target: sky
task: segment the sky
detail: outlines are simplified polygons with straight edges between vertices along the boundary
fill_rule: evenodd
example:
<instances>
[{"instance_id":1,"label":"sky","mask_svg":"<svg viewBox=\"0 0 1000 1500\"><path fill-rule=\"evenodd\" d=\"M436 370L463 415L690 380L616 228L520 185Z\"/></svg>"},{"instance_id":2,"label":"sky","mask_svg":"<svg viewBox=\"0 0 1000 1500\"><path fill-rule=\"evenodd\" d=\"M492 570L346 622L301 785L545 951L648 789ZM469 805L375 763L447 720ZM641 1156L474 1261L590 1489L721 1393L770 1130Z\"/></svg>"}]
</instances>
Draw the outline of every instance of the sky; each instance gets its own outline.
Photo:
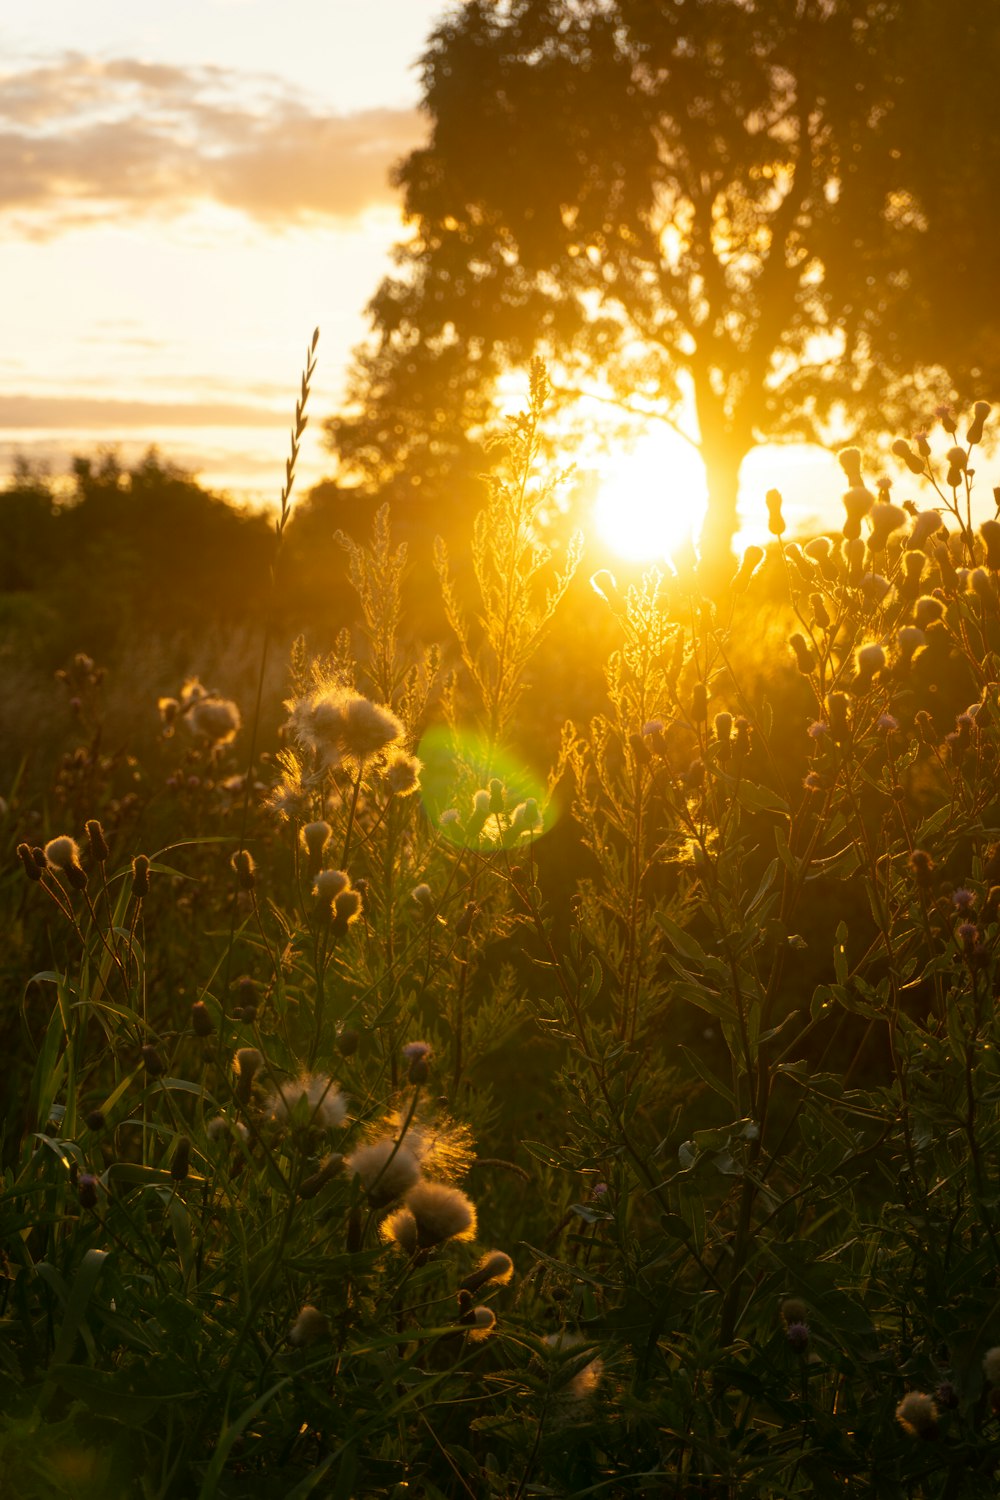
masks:
<instances>
[{"instance_id":1,"label":"sky","mask_svg":"<svg viewBox=\"0 0 1000 1500\"><path fill-rule=\"evenodd\" d=\"M318 368L299 468L300 489L333 472L333 459L322 443L322 422L341 402L350 352L366 332L365 306L391 264L390 249L405 230L389 169L424 137L417 59L450 0L170 0L34 0L30 6L5 7L0 26L0 479L21 455L66 475L71 457L113 442L126 464L138 460L152 443L212 488L259 503L277 499L299 376L313 327L321 328ZM758 451L744 466L742 543L761 539L765 492L773 483L785 490L790 524L809 525L843 486L831 455L798 448ZM610 532L620 543L625 501L637 506L625 530L641 547L648 546L651 508L662 514L662 474L683 472L675 513L696 521L704 500L704 475L681 443L663 452L661 434L616 475L618 489L605 495Z\"/></svg>"},{"instance_id":2,"label":"sky","mask_svg":"<svg viewBox=\"0 0 1000 1500\"><path fill-rule=\"evenodd\" d=\"M204 482L263 497L280 484L300 370L314 326L321 329L320 360L299 477L309 483L331 467L321 443L320 422L341 399L349 350L365 333L364 311L403 227L388 169L423 138L416 59L446 0L120 0L34 0L31 6L5 8L0 30L0 469L6 472L16 451L64 470L69 455L116 438L127 461L158 440L166 456L200 470Z\"/></svg>"}]
</instances>

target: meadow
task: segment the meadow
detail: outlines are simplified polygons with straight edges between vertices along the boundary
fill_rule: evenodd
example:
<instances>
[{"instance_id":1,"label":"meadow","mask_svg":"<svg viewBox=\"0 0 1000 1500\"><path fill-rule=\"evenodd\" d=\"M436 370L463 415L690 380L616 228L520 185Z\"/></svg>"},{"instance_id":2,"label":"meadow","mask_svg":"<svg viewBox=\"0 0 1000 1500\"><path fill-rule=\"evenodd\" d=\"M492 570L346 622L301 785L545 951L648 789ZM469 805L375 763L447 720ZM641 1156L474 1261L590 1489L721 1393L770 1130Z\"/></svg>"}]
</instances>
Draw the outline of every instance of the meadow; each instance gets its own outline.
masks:
<instances>
[{"instance_id":1,"label":"meadow","mask_svg":"<svg viewBox=\"0 0 1000 1500\"><path fill-rule=\"evenodd\" d=\"M989 408L942 414L929 439L897 439L895 461L923 479L923 506L906 509L845 450L842 530L793 541L772 490L769 548L751 548L710 595L694 572L582 577L579 544L546 524L558 478L541 455L548 382L536 365L527 409L509 422L470 534L414 565L388 507L338 539L329 630L287 637L294 466L309 391L306 371L277 524L248 526L242 572L221 517L213 630L191 628L200 602L184 568L216 554L179 534L173 601L149 599L106 671L92 640L112 640L117 584L141 559L97 548L58 612L16 581L5 586L5 641L41 630L61 662L59 680L7 647L0 882L5 1057L0 1462L6 1493L31 1500L356 1497L970 1497L995 1495L1000 1435L1000 1037L996 1014L1000 925L1000 521L971 522ZM428 597L440 601L440 635L423 633Z\"/></svg>"}]
</instances>

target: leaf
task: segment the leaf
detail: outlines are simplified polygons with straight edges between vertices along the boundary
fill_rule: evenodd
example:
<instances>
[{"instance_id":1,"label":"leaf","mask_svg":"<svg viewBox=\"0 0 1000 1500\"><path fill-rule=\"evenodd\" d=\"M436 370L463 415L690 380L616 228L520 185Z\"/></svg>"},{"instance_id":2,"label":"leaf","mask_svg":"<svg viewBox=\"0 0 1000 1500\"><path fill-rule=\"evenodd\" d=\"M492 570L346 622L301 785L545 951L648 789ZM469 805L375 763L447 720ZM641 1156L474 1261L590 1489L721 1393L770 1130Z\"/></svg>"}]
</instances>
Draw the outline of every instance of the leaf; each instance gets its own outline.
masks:
<instances>
[{"instance_id":1,"label":"leaf","mask_svg":"<svg viewBox=\"0 0 1000 1500\"><path fill-rule=\"evenodd\" d=\"M770 789L753 783L740 780L736 790L736 799L748 810L754 812L766 812L789 817L789 808L787 802Z\"/></svg>"}]
</instances>

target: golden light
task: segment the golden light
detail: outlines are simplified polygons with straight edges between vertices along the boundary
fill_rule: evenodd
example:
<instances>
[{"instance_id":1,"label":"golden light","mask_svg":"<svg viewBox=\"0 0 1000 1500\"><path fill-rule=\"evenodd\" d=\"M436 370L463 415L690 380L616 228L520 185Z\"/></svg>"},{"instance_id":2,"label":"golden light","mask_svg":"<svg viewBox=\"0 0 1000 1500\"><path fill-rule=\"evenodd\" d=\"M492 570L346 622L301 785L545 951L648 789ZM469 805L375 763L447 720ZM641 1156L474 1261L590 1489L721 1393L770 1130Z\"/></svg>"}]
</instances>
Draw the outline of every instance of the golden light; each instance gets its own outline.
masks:
<instances>
[{"instance_id":1,"label":"golden light","mask_svg":"<svg viewBox=\"0 0 1000 1500\"><path fill-rule=\"evenodd\" d=\"M619 450L601 461L597 494L592 513L594 528L608 547L622 557L635 561L665 560L686 547L700 532L707 504L705 471L699 454L692 445L668 429L653 431L639 439L632 448Z\"/></svg>"}]
</instances>

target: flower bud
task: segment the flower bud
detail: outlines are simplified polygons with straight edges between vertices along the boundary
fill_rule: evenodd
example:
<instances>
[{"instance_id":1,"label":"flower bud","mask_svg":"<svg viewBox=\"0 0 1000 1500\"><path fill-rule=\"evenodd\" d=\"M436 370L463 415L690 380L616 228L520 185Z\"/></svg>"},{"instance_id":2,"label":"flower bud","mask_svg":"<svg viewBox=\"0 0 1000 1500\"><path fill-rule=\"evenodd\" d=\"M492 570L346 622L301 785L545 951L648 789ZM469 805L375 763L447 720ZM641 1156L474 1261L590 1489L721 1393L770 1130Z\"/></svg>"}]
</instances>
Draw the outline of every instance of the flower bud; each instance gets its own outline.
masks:
<instances>
[{"instance_id":1,"label":"flower bud","mask_svg":"<svg viewBox=\"0 0 1000 1500\"><path fill-rule=\"evenodd\" d=\"M178 1142L171 1161L170 1174L173 1180L179 1182L185 1180L188 1176L190 1164L191 1142L187 1137L181 1137Z\"/></svg>"},{"instance_id":2,"label":"flower bud","mask_svg":"<svg viewBox=\"0 0 1000 1500\"><path fill-rule=\"evenodd\" d=\"M777 489L769 489L765 497L768 513L768 530L773 535L779 537L783 534L786 528L782 512L782 495Z\"/></svg>"},{"instance_id":3,"label":"flower bud","mask_svg":"<svg viewBox=\"0 0 1000 1500\"><path fill-rule=\"evenodd\" d=\"M148 895L150 883L150 863L148 857L144 855L136 855L132 862L132 886L131 891L132 897L138 901L143 899Z\"/></svg>"},{"instance_id":4,"label":"flower bud","mask_svg":"<svg viewBox=\"0 0 1000 1500\"><path fill-rule=\"evenodd\" d=\"M230 863L235 874L238 889L248 893L254 889L256 881L254 859L247 849L240 849L232 855Z\"/></svg>"},{"instance_id":5,"label":"flower bud","mask_svg":"<svg viewBox=\"0 0 1000 1500\"><path fill-rule=\"evenodd\" d=\"M86 822L85 826L89 841L91 856L97 862L103 864L108 858L110 853L100 821L96 819L91 819Z\"/></svg>"}]
</instances>

